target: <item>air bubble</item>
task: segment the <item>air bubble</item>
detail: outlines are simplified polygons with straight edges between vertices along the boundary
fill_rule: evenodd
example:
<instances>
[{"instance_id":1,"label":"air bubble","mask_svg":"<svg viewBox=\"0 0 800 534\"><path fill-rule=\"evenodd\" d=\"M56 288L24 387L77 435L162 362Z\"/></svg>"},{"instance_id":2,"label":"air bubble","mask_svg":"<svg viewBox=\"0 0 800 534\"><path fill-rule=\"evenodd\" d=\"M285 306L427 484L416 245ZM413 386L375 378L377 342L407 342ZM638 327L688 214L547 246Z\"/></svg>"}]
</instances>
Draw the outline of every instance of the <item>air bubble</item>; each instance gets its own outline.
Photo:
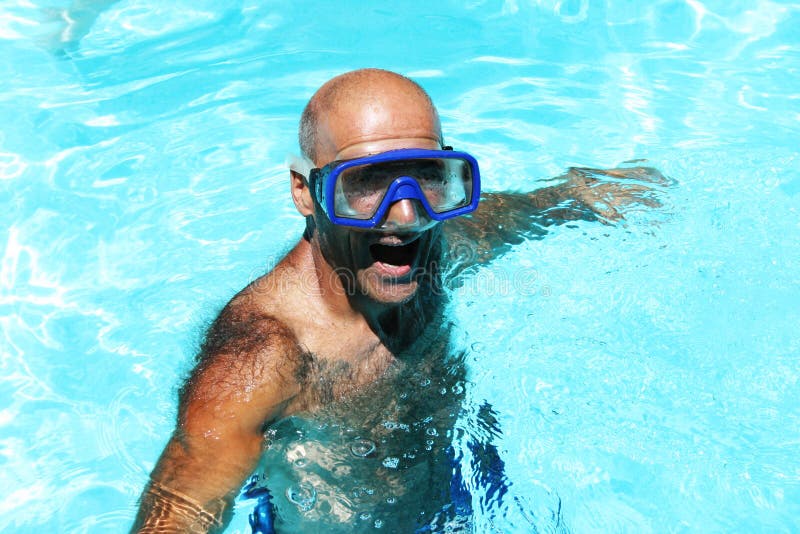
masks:
<instances>
[{"instance_id":1,"label":"air bubble","mask_svg":"<svg viewBox=\"0 0 800 534\"><path fill-rule=\"evenodd\" d=\"M428 436L438 436L438 432L435 428L431 427L425 431Z\"/></svg>"},{"instance_id":2,"label":"air bubble","mask_svg":"<svg viewBox=\"0 0 800 534\"><path fill-rule=\"evenodd\" d=\"M383 460L382 465L387 468L394 469L399 465L399 458L395 457L387 457Z\"/></svg>"},{"instance_id":3,"label":"air bubble","mask_svg":"<svg viewBox=\"0 0 800 534\"><path fill-rule=\"evenodd\" d=\"M298 468L302 468L306 466L308 461L304 458L296 458L298 459L294 460L293 465Z\"/></svg>"},{"instance_id":4,"label":"air bubble","mask_svg":"<svg viewBox=\"0 0 800 534\"><path fill-rule=\"evenodd\" d=\"M379 519L376 519L374 522L374 526L377 530L378 529L382 528L383 524L383 521Z\"/></svg>"},{"instance_id":5,"label":"air bubble","mask_svg":"<svg viewBox=\"0 0 800 534\"><path fill-rule=\"evenodd\" d=\"M286 489L286 495L287 499L298 507L301 511L306 512L312 509L316 502L316 490L310 484L302 483L301 484L293 485Z\"/></svg>"},{"instance_id":6,"label":"air bubble","mask_svg":"<svg viewBox=\"0 0 800 534\"><path fill-rule=\"evenodd\" d=\"M376 450L376 445L373 441L366 439L357 439L352 442L350 446L350 450L353 455L357 457L363 458L367 457L371 454Z\"/></svg>"}]
</instances>

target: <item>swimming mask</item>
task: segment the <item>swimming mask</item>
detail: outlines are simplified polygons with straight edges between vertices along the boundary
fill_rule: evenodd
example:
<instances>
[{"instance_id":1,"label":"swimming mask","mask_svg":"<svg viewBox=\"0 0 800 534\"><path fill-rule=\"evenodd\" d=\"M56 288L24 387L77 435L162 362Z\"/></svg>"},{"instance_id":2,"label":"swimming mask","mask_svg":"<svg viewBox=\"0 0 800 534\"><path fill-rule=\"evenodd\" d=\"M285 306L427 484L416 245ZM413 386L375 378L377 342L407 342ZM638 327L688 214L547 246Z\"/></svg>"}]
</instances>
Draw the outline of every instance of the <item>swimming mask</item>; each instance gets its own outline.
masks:
<instances>
[{"instance_id":1,"label":"swimming mask","mask_svg":"<svg viewBox=\"0 0 800 534\"><path fill-rule=\"evenodd\" d=\"M441 221L474 211L478 205L480 194L480 177L477 161L470 154L454 151L447 146L444 150L402 149L389 151L360 158L332 162L320 169L311 169L309 176L309 186L328 217L335 224L363 228L374 228L380 226L392 204L400 200L409 199L418 201L433 221Z\"/></svg>"}]
</instances>

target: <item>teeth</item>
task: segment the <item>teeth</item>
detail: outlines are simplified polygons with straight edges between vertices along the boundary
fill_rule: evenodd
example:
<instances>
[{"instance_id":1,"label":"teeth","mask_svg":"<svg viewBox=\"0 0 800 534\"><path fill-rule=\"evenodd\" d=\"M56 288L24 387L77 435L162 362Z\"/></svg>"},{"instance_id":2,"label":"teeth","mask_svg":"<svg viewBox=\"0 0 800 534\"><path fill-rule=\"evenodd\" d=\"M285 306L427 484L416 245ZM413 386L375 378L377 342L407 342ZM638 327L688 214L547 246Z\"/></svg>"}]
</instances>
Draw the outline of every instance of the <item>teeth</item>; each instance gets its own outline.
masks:
<instances>
[{"instance_id":1,"label":"teeth","mask_svg":"<svg viewBox=\"0 0 800 534\"><path fill-rule=\"evenodd\" d=\"M386 234L382 235L377 235L373 236L374 240L372 244L375 244L389 246L406 246L411 244L420 239L420 235L394 234Z\"/></svg>"}]
</instances>

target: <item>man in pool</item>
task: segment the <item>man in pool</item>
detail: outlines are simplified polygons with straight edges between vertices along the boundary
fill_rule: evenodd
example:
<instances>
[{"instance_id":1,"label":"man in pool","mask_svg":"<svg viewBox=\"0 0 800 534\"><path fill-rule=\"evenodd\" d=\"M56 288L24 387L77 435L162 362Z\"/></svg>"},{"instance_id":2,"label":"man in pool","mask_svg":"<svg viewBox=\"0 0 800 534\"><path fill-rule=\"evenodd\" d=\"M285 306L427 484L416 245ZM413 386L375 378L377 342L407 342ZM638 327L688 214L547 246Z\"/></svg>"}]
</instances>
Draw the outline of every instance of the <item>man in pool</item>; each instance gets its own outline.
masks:
<instances>
[{"instance_id":1,"label":"man in pool","mask_svg":"<svg viewBox=\"0 0 800 534\"><path fill-rule=\"evenodd\" d=\"M471 243L472 262L483 262L546 225L566 219L616 217L615 205L644 200L642 187L590 181L601 171L573 170L563 185L528 194L484 194L477 210L480 182L478 164L471 156L445 146L436 109L423 89L410 79L384 70L366 69L335 76L313 95L302 115L299 135L302 152L312 164L291 169L291 196L307 224L303 237L272 271L247 286L226 305L208 331L195 368L181 392L177 426L152 473L150 483L143 493L134 532L205 531L219 529L228 521L234 498L265 452L265 431L292 414L310 414L343 400L360 395L371 384L402 375L407 366L434 368L441 355L443 277L456 271L447 242ZM646 178L647 169L606 170L605 176L631 174ZM399 530L425 528L427 517ZM458 471L451 461L444 472ZM320 530L312 524L302 531Z\"/></svg>"}]
</instances>

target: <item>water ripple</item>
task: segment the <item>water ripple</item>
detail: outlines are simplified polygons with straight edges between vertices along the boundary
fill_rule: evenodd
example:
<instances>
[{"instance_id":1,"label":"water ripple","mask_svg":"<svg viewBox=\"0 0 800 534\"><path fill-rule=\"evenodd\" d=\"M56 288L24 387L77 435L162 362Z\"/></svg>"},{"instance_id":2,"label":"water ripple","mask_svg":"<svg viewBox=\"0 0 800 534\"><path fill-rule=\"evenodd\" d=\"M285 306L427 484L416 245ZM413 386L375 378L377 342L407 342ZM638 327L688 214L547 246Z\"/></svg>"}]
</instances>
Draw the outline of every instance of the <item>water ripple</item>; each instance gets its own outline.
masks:
<instances>
[{"instance_id":1,"label":"water ripple","mask_svg":"<svg viewBox=\"0 0 800 534\"><path fill-rule=\"evenodd\" d=\"M510 292L457 294L453 304L468 335L470 378L418 389L431 395L469 397L456 424L384 416L375 435L342 431L340 443L307 441L288 462L298 473L275 473L270 480L316 491L310 513L392 530L393 507L409 507L398 477L432 450L452 443L461 446L468 481L481 462L464 440L497 444L512 497L479 496L475 524L489 528L600 530L785 530L795 524L800 483L795 439L785 431L796 426L798 276L797 173L797 6L778 2L659 1L648 3L565 1L471 2L432 16L428 6L406 6L402 13L364 4L343 17L339 6L318 4L313 17L292 3L181 1L162 5L98 0L79 17L77 1L50 8L33 2L6 2L0 10L0 114L6 126L0 134L0 370L0 449L2 498L0 530L125 531L134 516L133 504L174 424L176 387L190 366L200 331L223 302L277 259L300 235L302 220L288 201L285 153L296 150L296 118L313 90L336 73L366 64L395 68L420 79L439 105L448 142L479 155L487 189L536 189L572 165L610 166L642 157L679 181L670 187L670 217L642 209L614 227L581 222L552 229L545 240L521 244L485 275L534 269L544 290L523 298ZM370 466L382 470L382 488L354 482ZM482 406L489 403L496 424L475 424ZM346 498L337 496L339 478L353 481Z\"/></svg>"}]
</instances>

